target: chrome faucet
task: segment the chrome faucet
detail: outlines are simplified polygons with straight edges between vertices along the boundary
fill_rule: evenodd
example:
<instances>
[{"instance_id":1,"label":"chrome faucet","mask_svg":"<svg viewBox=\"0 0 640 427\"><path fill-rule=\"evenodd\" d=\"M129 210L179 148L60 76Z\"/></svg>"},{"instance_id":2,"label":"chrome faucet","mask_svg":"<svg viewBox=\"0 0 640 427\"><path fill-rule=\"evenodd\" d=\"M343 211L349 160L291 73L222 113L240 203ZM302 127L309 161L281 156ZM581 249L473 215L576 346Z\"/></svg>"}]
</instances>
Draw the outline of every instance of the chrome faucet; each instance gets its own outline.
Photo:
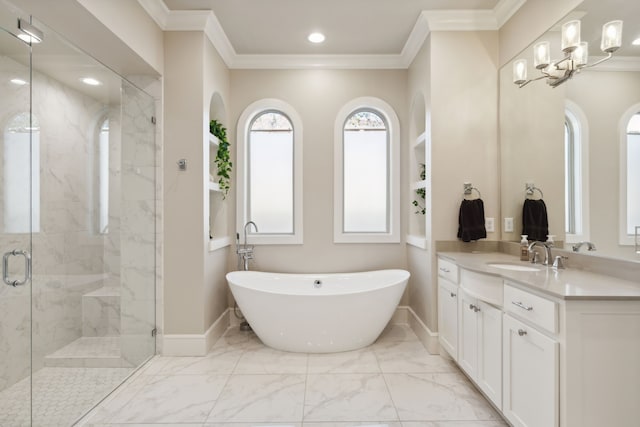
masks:
<instances>
[{"instance_id":1,"label":"chrome faucet","mask_svg":"<svg viewBox=\"0 0 640 427\"><path fill-rule=\"evenodd\" d=\"M572 247L573 252L579 252L579 251L581 247L586 245L588 251L594 251L596 250L596 246L591 242L587 241L581 241L581 242L574 244Z\"/></svg>"},{"instance_id":2,"label":"chrome faucet","mask_svg":"<svg viewBox=\"0 0 640 427\"><path fill-rule=\"evenodd\" d=\"M539 261L537 261L537 253L532 249L536 246L540 246L544 247L545 251L545 258L542 264L545 265L549 265L552 258L551 249L553 246L553 242L544 242L534 241L529 244L528 248L529 252L533 254L531 262L535 264Z\"/></svg>"},{"instance_id":3,"label":"chrome faucet","mask_svg":"<svg viewBox=\"0 0 640 427\"><path fill-rule=\"evenodd\" d=\"M248 221L244 226L244 231L243 245L241 246L237 244L236 252L240 258L239 261L242 261L244 271L249 271L249 260L253 258L253 253L254 245L247 245L247 238L248 230L252 225L257 233L258 232L258 228L254 221ZM239 235L238 238L239 241Z\"/></svg>"}]
</instances>

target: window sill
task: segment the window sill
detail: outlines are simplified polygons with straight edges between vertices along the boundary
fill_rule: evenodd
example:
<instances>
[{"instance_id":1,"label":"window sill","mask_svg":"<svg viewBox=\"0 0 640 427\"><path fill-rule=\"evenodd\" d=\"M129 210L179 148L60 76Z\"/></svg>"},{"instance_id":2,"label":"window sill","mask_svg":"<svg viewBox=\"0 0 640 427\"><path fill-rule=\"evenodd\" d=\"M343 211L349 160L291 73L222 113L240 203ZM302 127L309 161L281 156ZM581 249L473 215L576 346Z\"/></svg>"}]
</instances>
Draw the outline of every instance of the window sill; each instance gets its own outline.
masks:
<instances>
[{"instance_id":1,"label":"window sill","mask_svg":"<svg viewBox=\"0 0 640 427\"><path fill-rule=\"evenodd\" d=\"M388 243L400 243L400 237L394 234L372 233L340 233L334 235L334 243L338 244L343 243L381 243L379 244Z\"/></svg>"}]
</instances>

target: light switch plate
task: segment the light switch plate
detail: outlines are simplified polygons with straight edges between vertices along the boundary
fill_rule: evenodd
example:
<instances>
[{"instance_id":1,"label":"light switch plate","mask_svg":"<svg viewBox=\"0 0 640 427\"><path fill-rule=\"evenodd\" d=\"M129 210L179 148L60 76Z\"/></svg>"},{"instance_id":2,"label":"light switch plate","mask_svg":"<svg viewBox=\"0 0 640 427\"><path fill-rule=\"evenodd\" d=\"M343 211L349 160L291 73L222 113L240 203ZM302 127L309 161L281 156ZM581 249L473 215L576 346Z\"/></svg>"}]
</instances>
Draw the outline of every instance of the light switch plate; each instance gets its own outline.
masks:
<instances>
[{"instance_id":1,"label":"light switch plate","mask_svg":"<svg viewBox=\"0 0 640 427\"><path fill-rule=\"evenodd\" d=\"M485 221L485 227L487 232L494 232L495 230L495 223L494 218L486 218Z\"/></svg>"},{"instance_id":2,"label":"light switch plate","mask_svg":"<svg viewBox=\"0 0 640 427\"><path fill-rule=\"evenodd\" d=\"M508 218L504 218L504 228L505 232L513 232L514 225L513 224L513 218L507 217Z\"/></svg>"}]
</instances>

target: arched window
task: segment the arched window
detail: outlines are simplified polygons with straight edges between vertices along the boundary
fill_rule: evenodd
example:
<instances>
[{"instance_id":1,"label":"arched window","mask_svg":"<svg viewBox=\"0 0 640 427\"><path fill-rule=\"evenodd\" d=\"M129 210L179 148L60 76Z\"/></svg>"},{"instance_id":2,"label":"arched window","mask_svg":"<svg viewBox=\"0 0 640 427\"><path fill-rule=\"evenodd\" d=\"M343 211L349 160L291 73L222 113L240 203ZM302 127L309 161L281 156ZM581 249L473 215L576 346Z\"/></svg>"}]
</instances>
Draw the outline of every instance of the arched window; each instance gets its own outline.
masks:
<instances>
[{"instance_id":1,"label":"arched window","mask_svg":"<svg viewBox=\"0 0 640 427\"><path fill-rule=\"evenodd\" d=\"M587 121L581 109L571 101L567 100L565 111L564 138L565 180L565 225L566 241L572 243L589 240L588 211L588 136Z\"/></svg>"},{"instance_id":2,"label":"arched window","mask_svg":"<svg viewBox=\"0 0 640 427\"><path fill-rule=\"evenodd\" d=\"M251 229L248 241L255 244L273 244L302 243L302 126L297 114L288 104L273 98L254 103L246 109L238 123L238 205L237 224L238 232L242 235L244 226L249 220L257 223L258 231Z\"/></svg>"},{"instance_id":3,"label":"arched window","mask_svg":"<svg viewBox=\"0 0 640 427\"><path fill-rule=\"evenodd\" d=\"M4 130L3 164L4 192L4 227L5 233L33 233L40 232L40 130L37 118L26 112L17 115L10 120Z\"/></svg>"},{"instance_id":4,"label":"arched window","mask_svg":"<svg viewBox=\"0 0 640 427\"><path fill-rule=\"evenodd\" d=\"M339 242L399 242L399 127L397 118L390 106L377 98L361 98L350 103L343 107L336 120L334 210L334 241Z\"/></svg>"},{"instance_id":5,"label":"arched window","mask_svg":"<svg viewBox=\"0 0 640 427\"><path fill-rule=\"evenodd\" d=\"M622 148L626 158L621 166L621 170L626 170L624 186L624 191L621 195L626 203L626 209L622 211L623 216L624 236L627 237L625 244L632 244L636 233L636 227L640 227L640 191L637 190L640 184L640 105L637 109L626 122L625 135L626 143Z\"/></svg>"}]
</instances>

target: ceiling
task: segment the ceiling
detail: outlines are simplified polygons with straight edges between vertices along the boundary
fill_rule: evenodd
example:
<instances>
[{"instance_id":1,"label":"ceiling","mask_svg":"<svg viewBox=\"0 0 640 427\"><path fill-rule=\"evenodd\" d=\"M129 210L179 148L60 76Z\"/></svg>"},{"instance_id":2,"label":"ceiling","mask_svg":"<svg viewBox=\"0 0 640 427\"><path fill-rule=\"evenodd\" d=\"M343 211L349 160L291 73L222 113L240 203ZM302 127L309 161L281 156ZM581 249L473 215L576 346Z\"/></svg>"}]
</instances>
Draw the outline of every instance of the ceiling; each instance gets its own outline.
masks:
<instances>
[{"instance_id":1,"label":"ceiling","mask_svg":"<svg viewBox=\"0 0 640 427\"><path fill-rule=\"evenodd\" d=\"M160 19L152 13L157 22L180 21L190 14L210 15L215 23L212 40L230 68L289 68L317 66L352 68L407 68L430 30L497 30L527 0L322 0L137 0L148 10L151 3L160 4L164 10L164 18ZM640 46L630 46L631 40L640 37L640 3L636 0L584 0L579 7L583 39L590 42L591 55L602 56L599 47L602 24L613 19L624 19L623 40L624 45L615 56L640 57ZM326 34L326 41L320 45L308 42L306 36L315 30ZM166 30L185 30L181 25L160 25Z\"/></svg>"},{"instance_id":2,"label":"ceiling","mask_svg":"<svg viewBox=\"0 0 640 427\"><path fill-rule=\"evenodd\" d=\"M422 11L429 10L477 10L492 11L500 1L495 0L316 0L163 0L169 10L209 10L213 11L235 52L240 55L322 54L327 55L392 55L401 53ZM307 34L317 30L325 34L327 40L319 46L306 41Z\"/></svg>"}]
</instances>

